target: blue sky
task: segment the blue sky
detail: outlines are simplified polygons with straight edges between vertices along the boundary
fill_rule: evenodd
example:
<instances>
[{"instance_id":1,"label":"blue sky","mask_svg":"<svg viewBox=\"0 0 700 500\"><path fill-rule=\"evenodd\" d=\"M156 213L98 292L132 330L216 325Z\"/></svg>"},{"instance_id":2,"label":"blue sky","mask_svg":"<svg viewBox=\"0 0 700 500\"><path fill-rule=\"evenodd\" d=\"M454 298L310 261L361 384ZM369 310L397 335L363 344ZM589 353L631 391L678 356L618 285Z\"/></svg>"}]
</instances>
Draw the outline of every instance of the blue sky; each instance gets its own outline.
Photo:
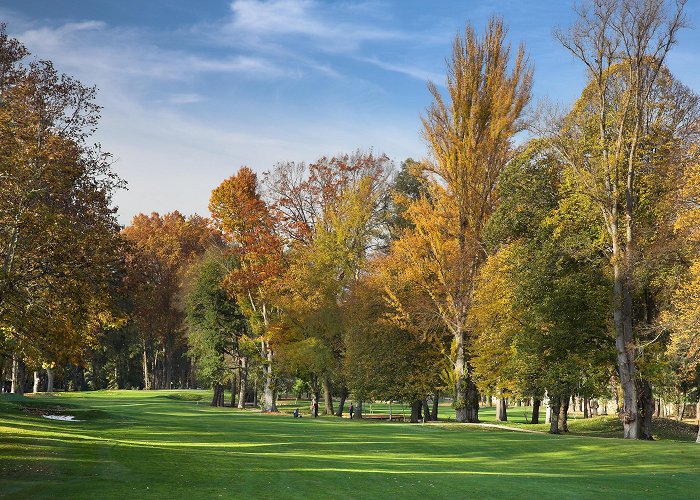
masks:
<instances>
[{"instance_id":1,"label":"blue sky","mask_svg":"<svg viewBox=\"0 0 700 500\"><path fill-rule=\"evenodd\" d=\"M534 101L544 98L565 103L573 102L584 83L584 70L553 40L552 31L557 25L568 26L573 19L572 0L359 1L281 0L188 1L184 0L113 1L103 0L2 0L0 15L8 24L8 32L23 41L36 57L53 60L59 69L99 88L98 101L104 108L97 140L116 157L115 169L130 185L115 197L121 223L127 224L135 213L176 211L206 215L210 191L244 164L261 173L280 161L312 161L320 156L369 149L385 153L397 163L408 157L425 158L426 149L420 135L420 115L431 102L425 83L430 78L440 85L454 36L469 22L480 31L491 14L501 14L509 25L512 45L524 42L535 67ZM700 91L700 35L697 30L684 30L668 61L671 71L695 91ZM693 24L700 22L700 1L691 0L686 10Z\"/></svg>"}]
</instances>

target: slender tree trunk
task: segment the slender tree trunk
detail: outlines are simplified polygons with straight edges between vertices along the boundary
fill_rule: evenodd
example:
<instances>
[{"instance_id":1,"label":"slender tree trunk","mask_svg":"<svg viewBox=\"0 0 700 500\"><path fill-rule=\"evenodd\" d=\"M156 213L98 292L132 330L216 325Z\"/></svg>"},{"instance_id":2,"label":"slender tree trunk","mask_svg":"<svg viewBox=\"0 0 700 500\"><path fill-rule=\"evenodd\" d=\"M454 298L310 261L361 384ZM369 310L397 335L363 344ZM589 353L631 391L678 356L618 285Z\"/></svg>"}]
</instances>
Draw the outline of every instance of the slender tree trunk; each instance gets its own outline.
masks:
<instances>
[{"instance_id":1,"label":"slender tree trunk","mask_svg":"<svg viewBox=\"0 0 700 500\"><path fill-rule=\"evenodd\" d=\"M558 423L561 405L562 399L564 399L559 396L551 396L550 394L549 401L550 427L549 433L554 434L559 434L560 432Z\"/></svg>"},{"instance_id":2,"label":"slender tree trunk","mask_svg":"<svg viewBox=\"0 0 700 500\"><path fill-rule=\"evenodd\" d=\"M33 389L33 393L35 393L39 392L39 388L40 380L39 371L34 370L33 374L34 378Z\"/></svg>"},{"instance_id":3,"label":"slender tree trunk","mask_svg":"<svg viewBox=\"0 0 700 500\"><path fill-rule=\"evenodd\" d=\"M696 441L696 443L700 444L700 400L696 405L696 422L698 425L698 433Z\"/></svg>"},{"instance_id":4,"label":"slender tree trunk","mask_svg":"<svg viewBox=\"0 0 700 500\"><path fill-rule=\"evenodd\" d=\"M239 374L240 382L238 408L241 409L245 409L246 396L247 386L247 357L242 356L240 357Z\"/></svg>"},{"instance_id":5,"label":"slender tree trunk","mask_svg":"<svg viewBox=\"0 0 700 500\"><path fill-rule=\"evenodd\" d=\"M539 424L539 414L541 402L539 398L534 398L533 401L533 406L531 423L534 424Z\"/></svg>"},{"instance_id":6,"label":"slender tree trunk","mask_svg":"<svg viewBox=\"0 0 700 500\"><path fill-rule=\"evenodd\" d=\"M54 390L54 368L50 367L46 369L47 373L47 392L51 394Z\"/></svg>"},{"instance_id":7,"label":"slender tree trunk","mask_svg":"<svg viewBox=\"0 0 700 500\"><path fill-rule=\"evenodd\" d=\"M503 422L507 421L507 402L506 398L498 397L497 400L496 417L496 421Z\"/></svg>"},{"instance_id":8,"label":"slender tree trunk","mask_svg":"<svg viewBox=\"0 0 700 500\"><path fill-rule=\"evenodd\" d=\"M639 416L641 424L640 430L639 439L649 440L653 440L652 421L654 410L654 405L653 392L651 384L648 380L642 379L639 383L639 387L638 394L640 399L639 402Z\"/></svg>"},{"instance_id":9,"label":"slender tree trunk","mask_svg":"<svg viewBox=\"0 0 700 500\"><path fill-rule=\"evenodd\" d=\"M583 413L583 418L586 419L590 417L589 406L589 399L588 397L584 397L583 399L582 397Z\"/></svg>"},{"instance_id":10,"label":"slender tree trunk","mask_svg":"<svg viewBox=\"0 0 700 500\"><path fill-rule=\"evenodd\" d=\"M269 345L269 342L263 340L263 352L266 358L266 363L264 367L264 373L265 377L264 386L264 411L267 412L277 412L277 410L274 392L273 369L273 352Z\"/></svg>"},{"instance_id":11,"label":"slender tree trunk","mask_svg":"<svg viewBox=\"0 0 700 500\"><path fill-rule=\"evenodd\" d=\"M173 371L173 333L171 329L169 329L166 336L166 340L164 348L164 368L165 376L164 389L172 389Z\"/></svg>"},{"instance_id":12,"label":"slender tree trunk","mask_svg":"<svg viewBox=\"0 0 700 500\"><path fill-rule=\"evenodd\" d=\"M236 377L236 373L234 372L231 377L231 397L230 406L232 409L236 407L236 396L237 390Z\"/></svg>"},{"instance_id":13,"label":"slender tree trunk","mask_svg":"<svg viewBox=\"0 0 700 500\"><path fill-rule=\"evenodd\" d=\"M323 380L324 402L324 408L323 415L333 415L334 412L330 381L327 375L324 373Z\"/></svg>"},{"instance_id":14,"label":"slender tree trunk","mask_svg":"<svg viewBox=\"0 0 700 500\"><path fill-rule=\"evenodd\" d=\"M421 412L423 401L418 399L412 402L411 407L411 412L410 423L417 423L422 419Z\"/></svg>"},{"instance_id":15,"label":"slender tree trunk","mask_svg":"<svg viewBox=\"0 0 700 500\"><path fill-rule=\"evenodd\" d=\"M436 421L438 420L439 398L440 396L439 391L435 391L433 398L432 407L431 419L432 421Z\"/></svg>"},{"instance_id":16,"label":"slender tree trunk","mask_svg":"<svg viewBox=\"0 0 700 500\"><path fill-rule=\"evenodd\" d=\"M144 339L142 347L142 360L144 380L144 389L149 390L151 387L149 375L148 362L147 349L145 339Z\"/></svg>"}]
</instances>

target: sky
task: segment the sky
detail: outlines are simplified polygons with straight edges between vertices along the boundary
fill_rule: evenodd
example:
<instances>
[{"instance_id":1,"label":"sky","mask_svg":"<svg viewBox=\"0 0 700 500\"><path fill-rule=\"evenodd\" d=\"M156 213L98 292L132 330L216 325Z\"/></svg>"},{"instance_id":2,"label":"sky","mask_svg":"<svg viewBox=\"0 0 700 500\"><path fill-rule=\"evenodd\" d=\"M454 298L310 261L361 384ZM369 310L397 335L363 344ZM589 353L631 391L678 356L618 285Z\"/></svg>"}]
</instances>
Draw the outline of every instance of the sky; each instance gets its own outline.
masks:
<instances>
[{"instance_id":1,"label":"sky","mask_svg":"<svg viewBox=\"0 0 700 500\"><path fill-rule=\"evenodd\" d=\"M115 195L120 224L128 224L135 213L172 212L206 215L210 191L244 165L261 174L281 161L311 162L322 156L370 150L388 155L397 165L408 156L418 160L428 155L421 133L420 116L431 103L427 80L443 85L452 42L468 22L481 32L492 14L502 15L509 27L509 39L514 47L523 42L535 69L533 104L543 99L570 105L584 86L585 70L551 36L555 26L568 27L574 19L573 0L351 1L295 0L118 0L0 0L0 18L6 22L9 34L21 40L36 58L52 60L58 69L100 89L96 100L103 108L99 129L93 139L114 155L114 169L129 185ZM686 28L667 60L671 71L690 88L700 93L700 31ZM689 0L686 11L693 24L700 23L700 0Z\"/></svg>"}]
</instances>

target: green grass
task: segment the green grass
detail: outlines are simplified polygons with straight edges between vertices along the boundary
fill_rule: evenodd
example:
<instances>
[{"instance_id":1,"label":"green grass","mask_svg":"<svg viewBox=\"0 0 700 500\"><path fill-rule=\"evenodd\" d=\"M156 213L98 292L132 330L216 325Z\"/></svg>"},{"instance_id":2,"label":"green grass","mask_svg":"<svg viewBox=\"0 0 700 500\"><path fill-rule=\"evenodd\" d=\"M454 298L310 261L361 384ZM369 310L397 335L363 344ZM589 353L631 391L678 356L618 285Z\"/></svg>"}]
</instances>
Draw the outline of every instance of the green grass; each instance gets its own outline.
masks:
<instances>
[{"instance_id":1,"label":"green grass","mask_svg":"<svg viewBox=\"0 0 700 500\"><path fill-rule=\"evenodd\" d=\"M700 445L678 441L638 442L577 436L553 436L452 424L410 424L328 418L293 418L286 416L208 407L208 394L195 391L109 391L29 398L0 397L0 496L19 498L326 498L347 497L462 498L466 497L617 498L649 497L696 498L700 481ZM56 413L76 415L82 422L50 421L39 415L57 407ZM485 419L492 410L482 412Z\"/></svg>"}]
</instances>

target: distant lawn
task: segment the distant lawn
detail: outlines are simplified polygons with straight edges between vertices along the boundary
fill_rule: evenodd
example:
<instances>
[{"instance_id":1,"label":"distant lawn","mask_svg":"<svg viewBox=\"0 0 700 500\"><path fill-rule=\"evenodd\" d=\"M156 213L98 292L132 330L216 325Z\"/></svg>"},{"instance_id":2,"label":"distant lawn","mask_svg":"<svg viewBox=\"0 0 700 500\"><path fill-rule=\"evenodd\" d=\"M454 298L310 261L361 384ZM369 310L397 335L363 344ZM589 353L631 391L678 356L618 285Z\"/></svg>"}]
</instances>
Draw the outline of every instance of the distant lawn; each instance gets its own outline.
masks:
<instances>
[{"instance_id":1,"label":"distant lawn","mask_svg":"<svg viewBox=\"0 0 700 500\"><path fill-rule=\"evenodd\" d=\"M107 391L27 398L0 396L0 496L19 498L323 498L386 498L396 496L411 498L517 497L528 498L697 498L700 481L700 444L673 441L641 442L574 436L554 436L442 423L430 425L341 420L333 417L294 419L285 415L264 415L251 410L241 411L208 407L209 394L203 391ZM47 413L77 416L80 422L51 421L41 416ZM579 432L608 419L571 421ZM493 409L486 409L481 415L487 421ZM513 409L511 420L517 420L517 409ZM536 428L515 422L508 424Z\"/></svg>"}]
</instances>

